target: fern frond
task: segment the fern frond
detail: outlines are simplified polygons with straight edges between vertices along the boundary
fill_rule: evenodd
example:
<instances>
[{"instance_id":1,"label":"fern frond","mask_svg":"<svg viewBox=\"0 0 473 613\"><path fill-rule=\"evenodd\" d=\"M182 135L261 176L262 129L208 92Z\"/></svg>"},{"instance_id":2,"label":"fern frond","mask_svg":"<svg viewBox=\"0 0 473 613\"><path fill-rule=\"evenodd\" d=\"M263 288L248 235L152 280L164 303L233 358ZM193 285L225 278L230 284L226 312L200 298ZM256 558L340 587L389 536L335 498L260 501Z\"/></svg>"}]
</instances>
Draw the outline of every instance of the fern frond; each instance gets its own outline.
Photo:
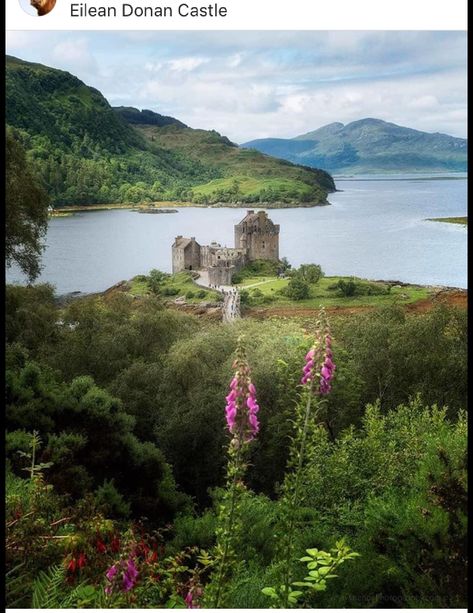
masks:
<instances>
[{"instance_id":1,"label":"fern frond","mask_svg":"<svg viewBox=\"0 0 473 613\"><path fill-rule=\"evenodd\" d=\"M50 608L61 608L61 602L63 598L61 591L65 579L66 569L62 566L54 566L45 571L41 571L33 584L32 607L37 609Z\"/></svg>"}]
</instances>

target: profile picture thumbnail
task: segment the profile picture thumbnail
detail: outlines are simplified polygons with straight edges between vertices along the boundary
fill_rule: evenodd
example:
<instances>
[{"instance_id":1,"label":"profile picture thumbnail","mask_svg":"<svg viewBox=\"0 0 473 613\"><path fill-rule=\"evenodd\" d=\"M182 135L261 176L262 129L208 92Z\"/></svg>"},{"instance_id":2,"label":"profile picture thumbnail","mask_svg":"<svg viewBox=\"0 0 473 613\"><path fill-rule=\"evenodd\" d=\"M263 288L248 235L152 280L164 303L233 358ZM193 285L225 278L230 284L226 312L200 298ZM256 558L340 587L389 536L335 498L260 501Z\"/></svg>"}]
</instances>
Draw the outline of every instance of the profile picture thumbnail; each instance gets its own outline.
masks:
<instances>
[{"instance_id":1,"label":"profile picture thumbnail","mask_svg":"<svg viewBox=\"0 0 473 613\"><path fill-rule=\"evenodd\" d=\"M56 0L20 0L20 4L24 11L31 15L38 16L42 16L46 15L52 11L56 4Z\"/></svg>"}]
</instances>

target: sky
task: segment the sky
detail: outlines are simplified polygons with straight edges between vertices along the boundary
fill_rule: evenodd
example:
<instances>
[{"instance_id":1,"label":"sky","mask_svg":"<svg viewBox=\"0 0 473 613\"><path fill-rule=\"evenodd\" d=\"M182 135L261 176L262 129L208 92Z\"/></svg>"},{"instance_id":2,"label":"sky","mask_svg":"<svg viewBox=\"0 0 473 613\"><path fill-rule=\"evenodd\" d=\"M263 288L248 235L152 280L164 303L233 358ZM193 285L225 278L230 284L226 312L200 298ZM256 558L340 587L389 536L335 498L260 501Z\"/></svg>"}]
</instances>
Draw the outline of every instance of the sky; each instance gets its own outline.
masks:
<instances>
[{"instance_id":1,"label":"sky","mask_svg":"<svg viewBox=\"0 0 473 613\"><path fill-rule=\"evenodd\" d=\"M73 31L40 32L8 31L7 36L7 53L28 61L37 62L68 71L99 90L113 106L125 105L173 116L194 128L214 129L238 143L265 137L292 138L333 122L348 123L368 116L429 132L440 132L466 138L467 128L466 97L467 93L466 32L325 31L321 32L239 31L107 32Z\"/></svg>"}]
</instances>

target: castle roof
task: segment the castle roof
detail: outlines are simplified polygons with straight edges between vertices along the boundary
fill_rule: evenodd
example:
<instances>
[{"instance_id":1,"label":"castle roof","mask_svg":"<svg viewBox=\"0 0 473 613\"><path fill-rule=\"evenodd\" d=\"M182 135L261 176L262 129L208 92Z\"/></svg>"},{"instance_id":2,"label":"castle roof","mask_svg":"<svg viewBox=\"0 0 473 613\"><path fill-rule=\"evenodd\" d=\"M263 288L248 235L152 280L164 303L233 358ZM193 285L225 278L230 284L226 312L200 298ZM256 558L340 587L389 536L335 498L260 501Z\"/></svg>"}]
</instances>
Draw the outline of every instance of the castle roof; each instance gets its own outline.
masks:
<instances>
[{"instance_id":1,"label":"castle roof","mask_svg":"<svg viewBox=\"0 0 473 613\"><path fill-rule=\"evenodd\" d=\"M187 247L193 242L196 242L194 237L190 238L179 236L176 237L176 238L173 246L185 249Z\"/></svg>"},{"instance_id":2,"label":"castle roof","mask_svg":"<svg viewBox=\"0 0 473 613\"><path fill-rule=\"evenodd\" d=\"M268 216L266 211L261 211L248 210L246 216L234 227L236 228L238 227L244 229L249 226L251 227L252 224L257 225L261 225L268 229L272 227L274 232L279 233L279 225L275 224Z\"/></svg>"}]
</instances>

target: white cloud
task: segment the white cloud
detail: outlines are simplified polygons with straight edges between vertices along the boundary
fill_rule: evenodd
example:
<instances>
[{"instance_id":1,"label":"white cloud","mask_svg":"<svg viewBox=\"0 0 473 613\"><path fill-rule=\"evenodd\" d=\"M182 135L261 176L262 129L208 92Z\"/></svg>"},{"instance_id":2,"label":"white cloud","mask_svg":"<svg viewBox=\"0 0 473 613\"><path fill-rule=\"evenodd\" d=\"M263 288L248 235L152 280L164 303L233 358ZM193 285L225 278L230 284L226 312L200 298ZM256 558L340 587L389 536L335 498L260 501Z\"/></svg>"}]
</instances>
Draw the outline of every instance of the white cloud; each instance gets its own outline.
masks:
<instances>
[{"instance_id":1,"label":"white cloud","mask_svg":"<svg viewBox=\"0 0 473 613\"><path fill-rule=\"evenodd\" d=\"M128 104L174 116L191 126L217 130L237 142L268 136L289 137L309 131L334 121L348 122L365 117L375 117L421 130L446 132L458 136L466 135L466 34L461 32L196 32L82 32L78 37L66 32L14 33L8 40L8 51L30 61L36 61L68 70L104 93L112 104Z\"/></svg>"},{"instance_id":2,"label":"white cloud","mask_svg":"<svg viewBox=\"0 0 473 613\"><path fill-rule=\"evenodd\" d=\"M185 57L172 60L168 62L171 70L179 72L189 72L194 70L200 66L210 61L210 60L206 58L192 57Z\"/></svg>"}]
</instances>

